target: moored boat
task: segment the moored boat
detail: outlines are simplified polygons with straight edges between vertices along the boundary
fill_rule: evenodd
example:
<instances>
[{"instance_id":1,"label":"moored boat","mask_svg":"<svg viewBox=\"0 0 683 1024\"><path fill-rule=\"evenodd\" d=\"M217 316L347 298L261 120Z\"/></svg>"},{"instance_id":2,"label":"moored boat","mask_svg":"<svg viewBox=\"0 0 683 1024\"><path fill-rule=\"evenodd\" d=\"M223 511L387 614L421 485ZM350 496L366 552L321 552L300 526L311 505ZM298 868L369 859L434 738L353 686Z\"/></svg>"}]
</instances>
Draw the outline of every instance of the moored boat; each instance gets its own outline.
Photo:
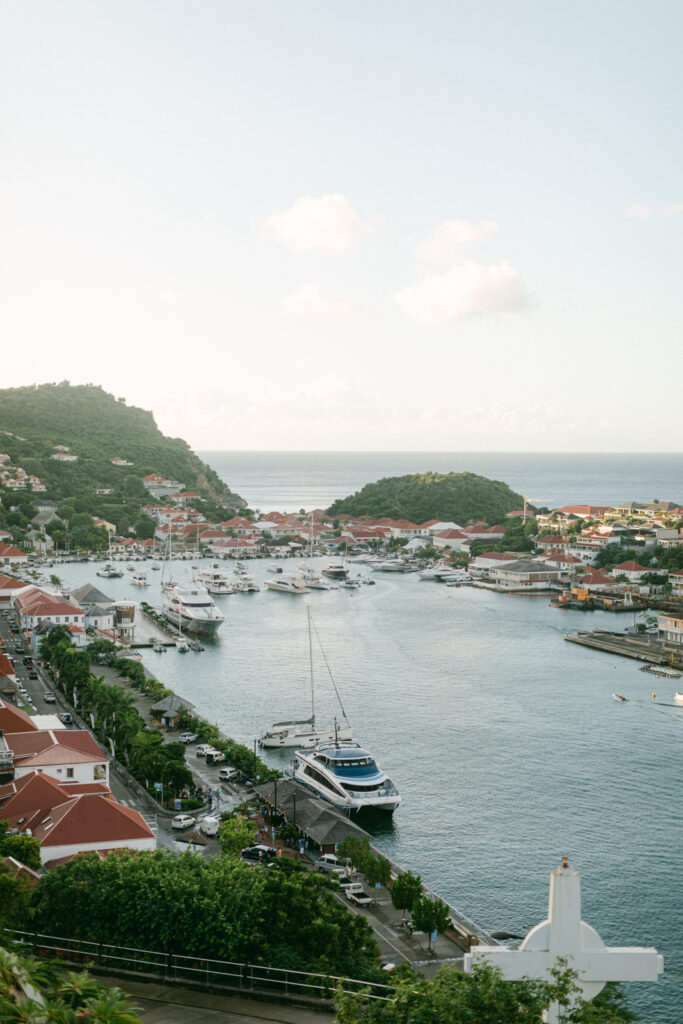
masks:
<instances>
[{"instance_id":1,"label":"moored boat","mask_svg":"<svg viewBox=\"0 0 683 1024\"><path fill-rule=\"evenodd\" d=\"M350 813L366 809L381 810L392 813L402 801L396 786L376 762L373 756L356 743L344 743L340 741L321 745L310 751L299 749L289 768L289 775L335 806Z\"/></svg>"},{"instance_id":2,"label":"moored boat","mask_svg":"<svg viewBox=\"0 0 683 1024\"><path fill-rule=\"evenodd\" d=\"M162 616L183 631L208 636L214 635L225 618L221 611L217 608L206 588L196 583L173 585L166 590L162 607Z\"/></svg>"},{"instance_id":3,"label":"moored boat","mask_svg":"<svg viewBox=\"0 0 683 1024\"><path fill-rule=\"evenodd\" d=\"M293 577L281 575L278 579L266 579L266 587L270 590L278 591L296 595L310 593L309 589L302 580Z\"/></svg>"}]
</instances>

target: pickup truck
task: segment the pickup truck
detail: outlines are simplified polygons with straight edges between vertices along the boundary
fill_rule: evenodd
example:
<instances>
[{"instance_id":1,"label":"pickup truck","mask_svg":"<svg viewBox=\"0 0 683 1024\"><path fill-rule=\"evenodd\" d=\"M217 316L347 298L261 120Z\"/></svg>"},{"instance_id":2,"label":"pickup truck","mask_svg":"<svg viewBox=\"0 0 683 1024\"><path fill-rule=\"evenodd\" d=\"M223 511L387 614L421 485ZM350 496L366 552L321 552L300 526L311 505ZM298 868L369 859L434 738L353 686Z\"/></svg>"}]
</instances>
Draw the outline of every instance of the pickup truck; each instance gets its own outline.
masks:
<instances>
[{"instance_id":1,"label":"pickup truck","mask_svg":"<svg viewBox=\"0 0 683 1024\"><path fill-rule=\"evenodd\" d=\"M344 892L348 901L362 907L366 907L371 905L371 897L363 890L362 883L350 883L342 886Z\"/></svg>"}]
</instances>

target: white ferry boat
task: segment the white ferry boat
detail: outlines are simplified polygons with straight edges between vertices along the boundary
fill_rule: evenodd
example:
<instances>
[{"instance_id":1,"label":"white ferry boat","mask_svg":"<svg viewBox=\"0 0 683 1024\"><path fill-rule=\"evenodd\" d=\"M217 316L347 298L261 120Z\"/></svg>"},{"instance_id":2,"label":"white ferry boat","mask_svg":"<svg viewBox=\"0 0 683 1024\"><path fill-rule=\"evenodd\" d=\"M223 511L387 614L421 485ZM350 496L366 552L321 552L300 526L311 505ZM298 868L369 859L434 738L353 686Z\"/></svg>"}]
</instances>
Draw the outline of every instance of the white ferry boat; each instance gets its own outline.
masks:
<instances>
[{"instance_id":1,"label":"white ferry boat","mask_svg":"<svg viewBox=\"0 0 683 1024\"><path fill-rule=\"evenodd\" d=\"M221 595L229 594L233 593L233 585L229 578L227 573L220 567L219 563L215 562L208 567L201 568L194 576L195 581L204 586L210 594Z\"/></svg>"},{"instance_id":2,"label":"white ferry boat","mask_svg":"<svg viewBox=\"0 0 683 1024\"><path fill-rule=\"evenodd\" d=\"M161 614L170 622L178 627L181 631L208 636L215 635L225 617L216 606L206 588L196 583L172 585L165 591Z\"/></svg>"},{"instance_id":3,"label":"white ferry boat","mask_svg":"<svg viewBox=\"0 0 683 1024\"><path fill-rule=\"evenodd\" d=\"M355 743L344 743L340 741L321 745L310 751L298 750L288 772L292 777L335 806L350 813L354 813L367 808L386 811L392 813L401 802L400 794L391 780L377 764L372 755Z\"/></svg>"}]
</instances>

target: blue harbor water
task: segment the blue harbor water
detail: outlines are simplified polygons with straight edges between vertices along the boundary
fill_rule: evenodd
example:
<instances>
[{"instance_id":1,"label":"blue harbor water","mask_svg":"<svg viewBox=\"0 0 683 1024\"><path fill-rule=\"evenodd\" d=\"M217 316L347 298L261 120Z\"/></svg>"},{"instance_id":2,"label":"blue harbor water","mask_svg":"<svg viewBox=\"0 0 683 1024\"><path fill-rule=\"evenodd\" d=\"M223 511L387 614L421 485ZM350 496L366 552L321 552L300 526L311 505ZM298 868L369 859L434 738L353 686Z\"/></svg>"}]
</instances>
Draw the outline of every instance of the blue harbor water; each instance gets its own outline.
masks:
<instances>
[{"instance_id":1,"label":"blue harbor water","mask_svg":"<svg viewBox=\"0 0 683 1024\"><path fill-rule=\"evenodd\" d=\"M465 587L456 589L406 576L373 574L377 582L358 591L315 591L301 598L271 591L215 597L226 617L218 638L201 653L144 653L144 662L164 681L229 734L249 745L272 721L307 715L310 701L306 611L308 605L355 734L396 782L404 800L393 818L369 821L378 847L398 863L417 872L437 892L483 927L522 934L546 915L549 873L566 853L582 873L584 917L610 945L655 945L665 955L666 975L657 985L630 986L628 998L647 1023L679 1024L683 1002L681 939L683 904L680 884L680 762L683 710L667 706L676 683L640 673L637 664L565 642L564 632L589 626L623 628L630 617L552 610L546 598L513 597ZM157 572L144 596L126 579L98 580L90 564L60 566L60 575L71 583L96 582L107 594L162 603ZM318 721L330 720L339 710L319 648L315 660ZM266 561L248 566L258 582L267 579ZM637 702L621 704L612 700L612 692L622 692ZM189 563L179 564L176 579L191 571ZM283 765L286 756L276 751L270 762ZM294 570L297 560L280 563Z\"/></svg>"}]
</instances>

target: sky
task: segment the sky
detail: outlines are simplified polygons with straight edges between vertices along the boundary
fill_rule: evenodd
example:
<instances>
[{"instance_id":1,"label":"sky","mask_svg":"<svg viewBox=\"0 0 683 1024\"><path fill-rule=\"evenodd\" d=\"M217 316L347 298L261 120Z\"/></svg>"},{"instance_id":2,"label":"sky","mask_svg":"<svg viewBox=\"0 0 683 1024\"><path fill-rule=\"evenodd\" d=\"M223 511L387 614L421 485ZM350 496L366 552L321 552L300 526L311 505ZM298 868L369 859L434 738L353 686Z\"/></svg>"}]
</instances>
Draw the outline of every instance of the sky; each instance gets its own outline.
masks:
<instances>
[{"instance_id":1,"label":"sky","mask_svg":"<svg viewBox=\"0 0 683 1024\"><path fill-rule=\"evenodd\" d=\"M161 430L204 450L678 451L682 319L683 134L681 122L683 5L677 0L446 0L60 0L1 0L0 5L0 388L53 381L92 382L154 413Z\"/></svg>"}]
</instances>

